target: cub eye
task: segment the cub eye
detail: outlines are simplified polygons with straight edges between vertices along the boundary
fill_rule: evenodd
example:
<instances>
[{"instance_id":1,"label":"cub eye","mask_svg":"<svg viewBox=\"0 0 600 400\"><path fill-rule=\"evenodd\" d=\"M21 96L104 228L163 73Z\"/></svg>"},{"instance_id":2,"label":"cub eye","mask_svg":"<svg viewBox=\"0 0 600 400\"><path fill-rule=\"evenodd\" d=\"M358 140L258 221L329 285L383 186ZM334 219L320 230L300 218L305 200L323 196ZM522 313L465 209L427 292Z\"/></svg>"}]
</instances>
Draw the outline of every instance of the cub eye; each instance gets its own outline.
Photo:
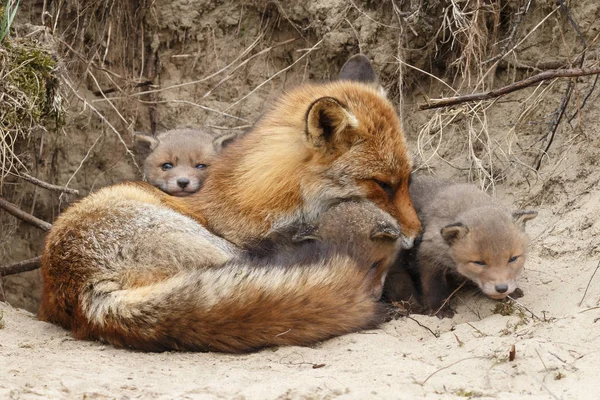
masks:
<instances>
[{"instance_id":1,"label":"cub eye","mask_svg":"<svg viewBox=\"0 0 600 400\"><path fill-rule=\"evenodd\" d=\"M514 256L510 258L508 262L511 263L513 263L517 260L518 256Z\"/></svg>"},{"instance_id":2,"label":"cub eye","mask_svg":"<svg viewBox=\"0 0 600 400\"><path fill-rule=\"evenodd\" d=\"M388 183L375 179L372 180L386 193L389 198L393 198L394 196L394 191L391 185Z\"/></svg>"},{"instance_id":3,"label":"cub eye","mask_svg":"<svg viewBox=\"0 0 600 400\"><path fill-rule=\"evenodd\" d=\"M486 266L486 263L482 261L472 261L472 263L473 263L480 266Z\"/></svg>"},{"instance_id":4,"label":"cub eye","mask_svg":"<svg viewBox=\"0 0 600 400\"><path fill-rule=\"evenodd\" d=\"M200 163L196 165L195 168L199 169L203 169L207 167L207 165L205 164Z\"/></svg>"},{"instance_id":5,"label":"cub eye","mask_svg":"<svg viewBox=\"0 0 600 400\"><path fill-rule=\"evenodd\" d=\"M174 164L166 162L168 163L164 163L161 165L161 169L164 171L169 170L173 168L173 165Z\"/></svg>"}]
</instances>

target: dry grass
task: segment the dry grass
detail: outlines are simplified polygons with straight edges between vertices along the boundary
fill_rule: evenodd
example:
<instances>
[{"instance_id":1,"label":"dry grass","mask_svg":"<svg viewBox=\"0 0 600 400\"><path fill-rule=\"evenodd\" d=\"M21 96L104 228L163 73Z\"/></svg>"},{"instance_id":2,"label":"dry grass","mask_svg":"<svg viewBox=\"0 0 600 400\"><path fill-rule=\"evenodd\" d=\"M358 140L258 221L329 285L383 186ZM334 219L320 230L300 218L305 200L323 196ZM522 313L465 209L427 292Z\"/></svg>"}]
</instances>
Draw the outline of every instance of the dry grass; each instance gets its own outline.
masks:
<instances>
[{"instance_id":1,"label":"dry grass","mask_svg":"<svg viewBox=\"0 0 600 400\"><path fill-rule=\"evenodd\" d=\"M35 42L27 40L5 40L0 50L0 188L5 178L10 174L16 175L29 169L31 153L27 143L36 131L57 132L64 123L64 110L63 99L58 87L58 65L50 51Z\"/></svg>"},{"instance_id":2,"label":"dry grass","mask_svg":"<svg viewBox=\"0 0 600 400\"><path fill-rule=\"evenodd\" d=\"M439 78L432 76L437 83L431 86L442 88L442 93L452 96L469 93L484 92L495 88L495 77L500 66L507 71L506 77L518 80L525 69L519 59L520 51L531 45L531 38L545 24L558 23L553 17L558 11L558 7L548 9L544 18L536 22L528 13L531 7L531 0L491 2L479 0L451 0L443 11L443 21L434 38L436 52L449 52L456 57L446 57L448 74ZM541 147L522 142L521 133L527 131L537 111L555 87L555 83L536 87L520 105L515 124L503 128L506 133L502 139L492 139L503 135L492 134L493 129L489 124L489 114L497 105L497 100L484 101L431 111L429 120L421 126L418 136L419 169L429 169L435 160L441 161L455 168L485 189L493 189L495 184L505 179L510 170L518 169L521 174L535 174L534 161L543 151ZM531 28L527 30L520 26L527 22ZM463 149L456 155L456 148ZM445 97L438 94L431 97ZM516 120L511 114L509 120Z\"/></svg>"}]
</instances>

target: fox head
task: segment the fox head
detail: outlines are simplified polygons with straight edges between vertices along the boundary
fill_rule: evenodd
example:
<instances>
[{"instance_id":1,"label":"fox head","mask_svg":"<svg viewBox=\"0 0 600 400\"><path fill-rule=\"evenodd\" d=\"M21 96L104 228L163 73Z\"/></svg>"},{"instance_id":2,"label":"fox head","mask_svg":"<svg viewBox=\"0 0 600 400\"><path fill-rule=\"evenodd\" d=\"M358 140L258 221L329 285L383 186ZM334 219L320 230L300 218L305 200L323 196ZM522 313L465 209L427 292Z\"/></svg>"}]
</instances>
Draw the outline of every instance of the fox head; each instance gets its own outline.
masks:
<instances>
[{"instance_id":1,"label":"fox head","mask_svg":"<svg viewBox=\"0 0 600 400\"><path fill-rule=\"evenodd\" d=\"M253 238L266 236L271 231L299 221L313 222L318 220L321 213L340 201L366 199L371 201L398 221L404 247L410 247L419 231L421 225L410 199L408 191L412 163L407 150L399 119L393 106L380 90L371 64L365 56L358 55L351 58L343 68L338 80L327 83L302 85L282 95L245 136L231 145L211 172L199 200L210 229L238 245L243 245Z\"/></svg>"},{"instance_id":2,"label":"fox head","mask_svg":"<svg viewBox=\"0 0 600 400\"><path fill-rule=\"evenodd\" d=\"M449 253L456 265L456 269L459 274L474 282L488 296L495 299L501 299L511 294L517 287L516 279L524 267L528 242L528 238L524 230L525 223L538 215L536 211L521 211L515 212L511 215L492 207L480 207L468 211L459 218L460 222L456 222L443 227L440 233L445 242L449 247Z\"/></svg>"},{"instance_id":3,"label":"fox head","mask_svg":"<svg viewBox=\"0 0 600 400\"><path fill-rule=\"evenodd\" d=\"M164 132L155 137L139 133L134 134L134 140L137 152L143 160L143 167L145 179L151 184L171 195L181 197L187 196L198 191L202 186L207 176L211 164L224 147L235 139L236 135L232 133L223 134L216 137L202 130L190 129L176 129Z\"/></svg>"},{"instance_id":4,"label":"fox head","mask_svg":"<svg viewBox=\"0 0 600 400\"><path fill-rule=\"evenodd\" d=\"M420 229L420 223L410 199L408 191L412 162L408 153L398 117L394 109L385 96L385 92L377 82L377 77L369 60L364 55L360 54L349 59L343 67L339 76L340 86L331 91L331 96L321 97L313 101L306 110L305 129L306 145L314 151L313 156L318 163L326 168L324 173L331 183L323 189L333 195L338 189L342 197L366 197L400 222L404 247L410 248Z\"/></svg>"}]
</instances>

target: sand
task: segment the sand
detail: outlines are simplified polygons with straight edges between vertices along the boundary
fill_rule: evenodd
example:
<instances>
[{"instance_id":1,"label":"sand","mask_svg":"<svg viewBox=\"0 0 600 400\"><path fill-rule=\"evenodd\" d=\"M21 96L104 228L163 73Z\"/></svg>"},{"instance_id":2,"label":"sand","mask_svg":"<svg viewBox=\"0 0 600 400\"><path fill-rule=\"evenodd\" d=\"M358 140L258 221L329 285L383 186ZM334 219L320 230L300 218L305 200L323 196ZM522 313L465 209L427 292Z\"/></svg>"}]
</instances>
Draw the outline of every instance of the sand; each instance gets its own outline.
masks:
<instances>
[{"instance_id":1,"label":"sand","mask_svg":"<svg viewBox=\"0 0 600 400\"><path fill-rule=\"evenodd\" d=\"M417 315L387 322L380 329L341 336L311 347L280 347L246 355L232 355L208 353L172 353L149 354L114 348L100 343L74 340L64 329L37 320L31 313L0 303L3 327L0 336L0 398L26 399L35 398L133 398L333 399L377 398L388 399L432 398L571 399L596 398L600 375L600 275L589 281L598 265L598 239L600 232L600 189L597 185L600 173L596 172L574 183L580 190L565 190L569 195L552 205L540 208L540 215L527 226L533 241L521 284L526 296L519 300L528 310L516 308L507 316L492 313L498 303L469 291L462 293L453 301L459 313L452 319L439 320L435 317ZM534 201L548 191L546 187L528 197ZM514 361L508 360L512 345L515 349Z\"/></svg>"}]
</instances>

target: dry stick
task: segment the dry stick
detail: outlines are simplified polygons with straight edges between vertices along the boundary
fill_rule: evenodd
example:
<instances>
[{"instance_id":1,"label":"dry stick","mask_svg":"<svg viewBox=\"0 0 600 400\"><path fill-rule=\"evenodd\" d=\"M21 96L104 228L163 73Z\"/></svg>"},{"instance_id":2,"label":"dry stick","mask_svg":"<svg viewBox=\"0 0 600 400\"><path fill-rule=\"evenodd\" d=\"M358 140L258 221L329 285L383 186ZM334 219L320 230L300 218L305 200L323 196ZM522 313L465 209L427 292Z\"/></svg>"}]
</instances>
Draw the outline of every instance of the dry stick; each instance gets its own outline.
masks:
<instances>
[{"instance_id":1,"label":"dry stick","mask_svg":"<svg viewBox=\"0 0 600 400\"><path fill-rule=\"evenodd\" d=\"M439 338L440 336L439 334L434 332L433 330L426 326L420 323L419 321L412 317L408 316L405 317L412 320L415 322L421 327L429 331L434 337Z\"/></svg>"},{"instance_id":2,"label":"dry stick","mask_svg":"<svg viewBox=\"0 0 600 400\"><path fill-rule=\"evenodd\" d=\"M549 70L520 81L518 81L509 85L483 93L476 93L453 97L427 100L427 103L422 103L418 105L419 110L423 110L451 106L467 102L471 102L491 99L502 96L506 94L526 88L542 81L556 78L573 77L592 75L600 74L600 67L593 67L591 68L579 68L559 70Z\"/></svg>"},{"instance_id":3,"label":"dry stick","mask_svg":"<svg viewBox=\"0 0 600 400\"><path fill-rule=\"evenodd\" d=\"M435 315L437 315L446 305L450 300L466 283L466 281L464 281L445 299L443 303L439 308L434 314Z\"/></svg>"},{"instance_id":4,"label":"dry stick","mask_svg":"<svg viewBox=\"0 0 600 400\"><path fill-rule=\"evenodd\" d=\"M46 182L38 179L22 172L21 174L17 176L27 181L45 189L62 192L71 194L80 195L78 190L52 184Z\"/></svg>"},{"instance_id":5,"label":"dry stick","mask_svg":"<svg viewBox=\"0 0 600 400\"><path fill-rule=\"evenodd\" d=\"M514 298L509 295L507 298L514 302L519 307L520 307L531 314L532 318L539 320L537 321L542 321L542 319L541 319L528 308L525 306L520 302Z\"/></svg>"},{"instance_id":6,"label":"dry stick","mask_svg":"<svg viewBox=\"0 0 600 400\"><path fill-rule=\"evenodd\" d=\"M34 270L40 268L41 256L37 256L37 257L19 262L9 265L0 267L0 277L3 276L11 275Z\"/></svg>"},{"instance_id":7,"label":"dry stick","mask_svg":"<svg viewBox=\"0 0 600 400\"><path fill-rule=\"evenodd\" d=\"M583 295L578 305L579 307L583 304L582 303L584 300L591 283L595 275L600 267L600 261L599 261L597 266L594 271L587 285Z\"/></svg>"},{"instance_id":8,"label":"dry stick","mask_svg":"<svg viewBox=\"0 0 600 400\"><path fill-rule=\"evenodd\" d=\"M121 135L113 125L109 122L107 118L94 107L81 95L78 92L72 85L68 78L63 80L71 90L74 95L83 103L84 107L88 107L109 127L116 135L119 140L123 145L126 151L126 154L130 155L134 165L139 171L140 168L136 161L135 156L131 150L127 146Z\"/></svg>"},{"instance_id":9,"label":"dry stick","mask_svg":"<svg viewBox=\"0 0 600 400\"><path fill-rule=\"evenodd\" d=\"M565 113L575 86L574 82L570 80L560 105L555 114L556 118L554 118L552 128L549 134L550 137L546 146L542 153L541 152L537 161L535 170L539 171L540 167L545 155L548 154L550 148L554 140L559 125ZM568 9L562 0L558 0L558 3L561 9L573 27L581 41L582 47L583 47L579 67L582 68L585 61L585 57L587 49L587 44L577 24L570 14ZM548 135L544 136L544 141L548 136Z\"/></svg>"},{"instance_id":10,"label":"dry stick","mask_svg":"<svg viewBox=\"0 0 600 400\"><path fill-rule=\"evenodd\" d=\"M244 96L222 111L225 112L232 108L250 96L259 89L266 84L281 74L289 70L290 69L304 58L310 54L321 45L324 40L323 38L310 48L301 56L295 61L293 63L274 74L256 87Z\"/></svg>"},{"instance_id":11,"label":"dry stick","mask_svg":"<svg viewBox=\"0 0 600 400\"><path fill-rule=\"evenodd\" d=\"M421 384L419 385L424 385L430 378L439 372L449 368L461 362L474 359L488 359L491 357L481 356L477 356L473 357L470 357L459 360L439 369L435 371L431 374L422 382L416 382Z\"/></svg>"},{"instance_id":12,"label":"dry stick","mask_svg":"<svg viewBox=\"0 0 600 400\"><path fill-rule=\"evenodd\" d=\"M515 16L511 30L509 35L502 49L498 55L491 58L482 62L483 65L488 64L499 60L503 58L508 54L509 50L509 46L512 46L518 28L523 20L525 15L529 9L532 2L532 0L529 0L527 3L523 4L519 10L514 14ZM510 51L514 50L514 46Z\"/></svg>"},{"instance_id":13,"label":"dry stick","mask_svg":"<svg viewBox=\"0 0 600 400\"><path fill-rule=\"evenodd\" d=\"M559 107L555 113L556 117L552 122L552 129L549 134L550 138L544 150L540 154L537 160L535 170L539 171L540 167L545 155L547 155L555 137L558 127L565 113L566 109L571 97L574 87L573 81L569 81L568 85ZM548 136L547 133L541 140L545 140Z\"/></svg>"},{"instance_id":14,"label":"dry stick","mask_svg":"<svg viewBox=\"0 0 600 400\"><path fill-rule=\"evenodd\" d=\"M0 197L0 207L12 215L28 223L37 227L42 230L47 231L51 229L52 225L47 222L37 218L30 214L25 212L20 209L15 205Z\"/></svg>"},{"instance_id":15,"label":"dry stick","mask_svg":"<svg viewBox=\"0 0 600 400\"><path fill-rule=\"evenodd\" d=\"M232 74L237 70L245 65L253 59L267 53L275 48L291 43L297 40L296 37L288 40L281 42L275 44L262 50L255 54L249 57L234 68L230 71L228 75L223 78L213 87L205 93L202 97L203 99L207 97L218 87L227 80L231 78Z\"/></svg>"}]
</instances>

